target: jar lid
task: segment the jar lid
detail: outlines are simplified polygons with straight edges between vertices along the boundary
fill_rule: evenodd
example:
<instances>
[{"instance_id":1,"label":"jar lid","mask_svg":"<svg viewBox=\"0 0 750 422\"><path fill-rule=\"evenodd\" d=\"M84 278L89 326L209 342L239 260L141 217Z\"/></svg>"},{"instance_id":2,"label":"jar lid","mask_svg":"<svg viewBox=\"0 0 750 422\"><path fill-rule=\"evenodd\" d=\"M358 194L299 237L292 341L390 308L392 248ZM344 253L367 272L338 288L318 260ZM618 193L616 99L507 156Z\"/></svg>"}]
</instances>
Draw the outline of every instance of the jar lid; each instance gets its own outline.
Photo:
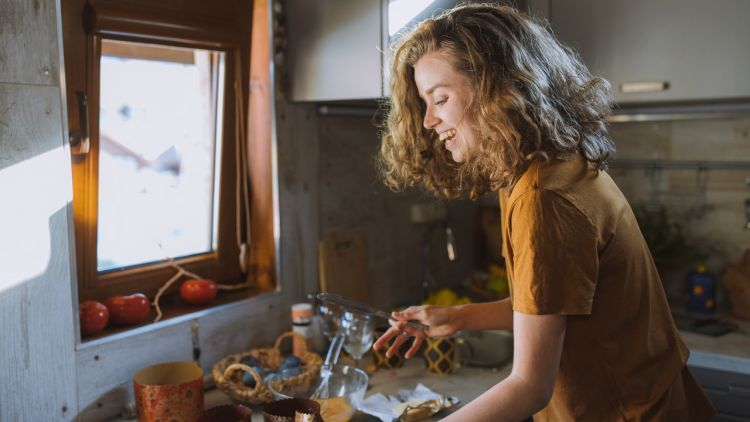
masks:
<instances>
[{"instance_id":1,"label":"jar lid","mask_svg":"<svg viewBox=\"0 0 750 422\"><path fill-rule=\"evenodd\" d=\"M298 303L291 306L292 318L292 322L301 323L309 322L312 317L313 311L311 303Z\"/></svg>"}]
</instances>

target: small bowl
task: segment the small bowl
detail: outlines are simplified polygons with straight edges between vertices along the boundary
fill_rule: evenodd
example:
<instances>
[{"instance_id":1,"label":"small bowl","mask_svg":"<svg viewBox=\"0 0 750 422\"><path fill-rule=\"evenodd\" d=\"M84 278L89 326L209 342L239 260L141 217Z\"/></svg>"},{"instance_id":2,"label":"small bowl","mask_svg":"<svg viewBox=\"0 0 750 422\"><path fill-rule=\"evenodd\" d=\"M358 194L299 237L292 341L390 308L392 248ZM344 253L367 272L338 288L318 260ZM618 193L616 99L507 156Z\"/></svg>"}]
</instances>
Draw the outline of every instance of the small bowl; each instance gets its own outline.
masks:
<instances>
[{"instance_id":1,"label":"small bowl","mask_svg":"<svg viewBox=\"0 0 750 422\"><path fill-rule=\"evenodd\" d=\"M238 404L232 404L230 405L224 405L205 410L204 412L198 420L198 422L250 422L251 420L252 410L245 406Z\"/></svg>"},{"instance_id":2,"label":"small bowl","mask_svg":"<svg viewBox=\"0 0 750 422\"><path fill-rule=\"evenodd\" d=\"M345 365L335 365L328 381L329 399L316 399L321 407L321 415L326 422L340 422L349 421L357 411L359 405L364 398L368 383L368 375L360 369ZM279 384L275 380L287 378L285 372L289 370L283 370L275 374L270 375L266 381L270 391L276 400L295 398L309 399L319 383L319 377L304 385L291 385L287 383L281 384L280 391L273 387Z\"/></svg>"}]
</instances>

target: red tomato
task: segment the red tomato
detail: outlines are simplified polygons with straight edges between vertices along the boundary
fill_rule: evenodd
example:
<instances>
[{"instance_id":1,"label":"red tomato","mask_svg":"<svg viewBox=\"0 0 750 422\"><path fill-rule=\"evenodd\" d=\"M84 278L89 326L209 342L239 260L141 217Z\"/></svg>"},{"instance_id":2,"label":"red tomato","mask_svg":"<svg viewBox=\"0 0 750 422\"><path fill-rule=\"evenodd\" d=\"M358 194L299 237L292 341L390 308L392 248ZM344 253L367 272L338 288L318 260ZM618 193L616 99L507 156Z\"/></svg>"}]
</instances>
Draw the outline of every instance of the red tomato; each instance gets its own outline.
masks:
<instances>
[{"instance_id":1,"label":"red tomato","mask_svg":"<svg viewBox=\"0 0 750 422\"><path fill-rule=\"evenodd\" d=\"M79 315L81 332L85 336L93 335L102 331L107 324L109 319L109 313L107 307L103 304L99 302L91 300L87 300L79 304Z\"/></svg>"},{"instance_id":2,"label":"red tomato","mask_svg":"<svg viewBox=\"0 0 750 422\"><path fill-rule=\"evenodd\" d=\"M195 305L204 305L212 301L217 296L217 286L215 281L208 279L189 279L180 285L180 295L185 302Z\"/></svg>"},{"instance_id":3,"label":"red tomato","mask_svg":"<svg viewBox=\"0 0 750 422\"><path fill-rule=\"evenodd\" d=\"M144 294L138 293L126 296L114 296L107 299L104 303L109 311L111 320L114 324L123 325L134 325L143 322L150 310L150 303L148 299Z\"/></svg>"}]
</instances>

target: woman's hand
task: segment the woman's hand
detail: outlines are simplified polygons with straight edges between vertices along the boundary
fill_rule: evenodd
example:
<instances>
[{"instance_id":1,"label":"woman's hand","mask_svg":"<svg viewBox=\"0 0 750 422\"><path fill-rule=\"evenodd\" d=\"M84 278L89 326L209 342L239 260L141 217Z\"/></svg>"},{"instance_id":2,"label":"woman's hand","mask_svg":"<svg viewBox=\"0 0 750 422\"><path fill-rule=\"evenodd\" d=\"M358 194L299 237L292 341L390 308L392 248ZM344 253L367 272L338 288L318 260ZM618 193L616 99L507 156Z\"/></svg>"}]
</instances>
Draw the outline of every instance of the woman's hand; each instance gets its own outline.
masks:
<instances>
[{"instance_id":1,"label":"woman's hand","mask_svg":"<svg viewBox=\"0 0 750 422\"><path fill-rule=\"evenodd\" d=\"M462 324L459 311L461 306L442 307L438 306L425 305L410 307L400 312L392 312L390 321L391 327L372 345L376 351L387 345L388 341L395 337L393 343L386 352L386 357L391 357L409 337L414 337L413 343L405 355L407 359L415 356L425 337L441 337L450 336L462 328ZM427 326L425 331L407 323L408 321L415 321Z\"/></svg>"}]
</instances>

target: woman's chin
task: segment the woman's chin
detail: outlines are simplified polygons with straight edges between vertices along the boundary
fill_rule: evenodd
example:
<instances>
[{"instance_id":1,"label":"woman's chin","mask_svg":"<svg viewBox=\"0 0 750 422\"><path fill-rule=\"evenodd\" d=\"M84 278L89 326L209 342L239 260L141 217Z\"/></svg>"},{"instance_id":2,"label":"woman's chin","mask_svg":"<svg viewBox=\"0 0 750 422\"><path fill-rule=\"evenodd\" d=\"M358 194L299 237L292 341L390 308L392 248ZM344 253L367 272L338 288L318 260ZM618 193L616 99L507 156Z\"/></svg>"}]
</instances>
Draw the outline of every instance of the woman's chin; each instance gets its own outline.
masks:
<instances>
[{"instance_id":1,"label":"woman's chin","mask_svg":"<svg viewBox=\"0 0 750 422\"><path fill-rule=\"evenodd\" d=\"M457 163L463 163L465 160L465 158L463 154L459 151L451 151L450 150L453 161Z\"/></svg>"}]
</instances>

